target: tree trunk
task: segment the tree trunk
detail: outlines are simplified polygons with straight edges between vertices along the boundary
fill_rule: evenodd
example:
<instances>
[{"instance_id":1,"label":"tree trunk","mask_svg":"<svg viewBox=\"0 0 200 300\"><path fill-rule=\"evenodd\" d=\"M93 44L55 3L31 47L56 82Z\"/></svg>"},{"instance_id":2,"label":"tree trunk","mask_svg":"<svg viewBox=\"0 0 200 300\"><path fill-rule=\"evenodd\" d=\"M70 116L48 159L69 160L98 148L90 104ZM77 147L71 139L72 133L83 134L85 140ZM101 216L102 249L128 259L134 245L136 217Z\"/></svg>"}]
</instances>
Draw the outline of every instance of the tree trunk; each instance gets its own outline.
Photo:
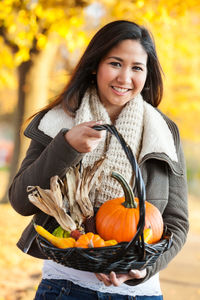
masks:
<instances>
[{"instance_id":1,"label":"tree trunk","mask_svg":"<svg viewBox=\"0 0 200 300\"><path fill-rule=\"evenodd\" d=\"M58 43L56 43L53 37L49 37L49 41L46 46L46 48L37 55L33 56L33 65L27 77L27 81L28 88L26 96L26 100L24 110L24 120L25 120L32 115L48 104L49 100L48 94L49 90L49 81L50 83L49 77L50 71L51 73L52 66L55 62L54 58L55 58L57 51L58 47ZM21 149L19 155L19 165L23 159L25 155L30 142L30 140L23 136L21 138Z\"/></svg>"},{"instance_id":2,"label":"tree trunk","mask_svg":"<svg viewBox=\"0 0 200 300\"><path fill-rule=\"evenodd\" d=\"M14 148L13 155L10 167L10 173L8 182L7 187L5 191L5 193L0 203L4 203L8 202L8 196L7 194L9 186L13 179L17 171L18 167L18 162L20 150L20 130L22 123L24 114L25 102L27 86L26 85L26 78L29 71L32 65L32 61L28 59L28 61L22 63L18 68L18 99L17 106L15 110L15 113L13 117L13 126L15 130L14 135Z\"/></svg>"},{"instance_id":3,"label":"tree trunk","mask_svg":"<svg viewBox=\"0 0 200 300\"><path fill-rule=\"evenodd\" d=\"M18 102L13 120L13 124L15 129L14 146L13 158L12 159L8 183L5 192L5 194L0 202L3 203L8 203L8 196L7 194L9 186L13 179L18 169L21 162L24 157L29 144L30 140L23 136L24 135L20 136L20 132L21 126L25 120L47 104L48 102L48 92L49 74L57 52L58 47L58 43L55 42L54 37L50 37L50 39L46 47L42 52L32 55L32 59L26 62L24 62L19 66L18 71L19 84L18 87Z\"/></svg>"}]
</instances>

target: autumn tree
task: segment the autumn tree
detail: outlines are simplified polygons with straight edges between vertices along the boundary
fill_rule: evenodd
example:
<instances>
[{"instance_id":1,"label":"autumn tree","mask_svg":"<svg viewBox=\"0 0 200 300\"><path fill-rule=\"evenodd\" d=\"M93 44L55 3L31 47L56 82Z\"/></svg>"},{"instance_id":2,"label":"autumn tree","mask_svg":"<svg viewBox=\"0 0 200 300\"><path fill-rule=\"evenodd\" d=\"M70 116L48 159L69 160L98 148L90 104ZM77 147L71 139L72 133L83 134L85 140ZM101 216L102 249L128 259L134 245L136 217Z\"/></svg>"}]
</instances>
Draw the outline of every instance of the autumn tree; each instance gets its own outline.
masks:
<instances>
[{"instance_id":1,"label":"autumn tree","mask_svg":"<svg viewBox=\"0 0 200 300\"><path fill-rule=\"evenodd\" d=\"M162 110L178 123L182 138L199 141L200 122L193 122L199 119L200 110L199 97L199 84L200 20L199 16L200 4L199 0L171 0L167 1L163 0L84 0L48 0L1 0L0 5L0 66L2 71L0 75L0 86L6 82L12 84L12 76L9 76L8 69L14 65L18 74L18 101L15 118L16 125L15 153L12 164L11 179L16 170L20 146L19 139L19 128L21 124L29 103L33 103L33 99L48 99L45 95L38 97L34 93L34 86L47 84L34 74L40 73L43 79L47 78L47 73L50 68L47 59L46 51L53 56L60 41L52 42L53 38L62 37L66 42L67 50L70 54L70 59L76 62L78 50L80 54L89 41L90 36L87 32L91 31L84 14L84 10L87 5L93 5L91 12L95 25L95 30L108 22L118 19L126 19L146 26L153 33L156 43L159 57L165 74L164 78L165 88L164 98L161 104ZM6 69L3 64L9 66ZM41 71L38 73L38 65Z\"/></svg>"},{"instance_id":2,"label":"autumn tree","mask_svg":"<svg viewBox=\"0 0 200 300\"><path fill-rule=\"evenodd\" d=\"M27 97L31 83L28 78L37 56L45 49L53 33L61 37L64 37L66 42L68 42L68 48L70 52L75 45L83 45L87 38L82 26L84 22L83 8L90 3L90 1L76 0L60 1L62 0L46 1L40 0L36 1L26 0L4 0L0 2L0 43L3 42L6 47L6 51L12 53L12 62L16 67L18 78L18 98L14 117L15 137L14 143L15 145L13 159L11 164L10 177L9 183L11 181L18 168L18 161L20 150L20 142L19 133L21 125L23 121L27 102ZM3 201L7 201L6 194ZM52 47L56 47L55 43ZM5 71L2 75L5 76Z\"/></svg>"}]
</instances>

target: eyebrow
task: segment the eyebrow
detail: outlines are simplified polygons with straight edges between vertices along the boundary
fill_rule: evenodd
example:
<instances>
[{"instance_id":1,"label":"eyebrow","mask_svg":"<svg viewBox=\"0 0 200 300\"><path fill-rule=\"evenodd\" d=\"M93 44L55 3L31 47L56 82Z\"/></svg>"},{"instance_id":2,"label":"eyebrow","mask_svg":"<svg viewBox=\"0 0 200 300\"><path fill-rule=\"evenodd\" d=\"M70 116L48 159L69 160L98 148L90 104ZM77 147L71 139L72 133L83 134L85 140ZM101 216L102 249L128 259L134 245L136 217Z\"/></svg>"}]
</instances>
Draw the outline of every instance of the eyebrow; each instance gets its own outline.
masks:
<instances>
[{"instance_id":1,"label":"eyebrow","mask_svg":"<svg viewBox=\"0 0 200 300\"><path fill-rule=\"evenodd\" d=\"M107 59L115 59L121 62L123 62L123 59L119 58L121 57L112 56L111 57L107 57ZM145 66L146 65L140 62L135 62L132 64L137 65L141 65Z\"/></svg>"}]
</instances>

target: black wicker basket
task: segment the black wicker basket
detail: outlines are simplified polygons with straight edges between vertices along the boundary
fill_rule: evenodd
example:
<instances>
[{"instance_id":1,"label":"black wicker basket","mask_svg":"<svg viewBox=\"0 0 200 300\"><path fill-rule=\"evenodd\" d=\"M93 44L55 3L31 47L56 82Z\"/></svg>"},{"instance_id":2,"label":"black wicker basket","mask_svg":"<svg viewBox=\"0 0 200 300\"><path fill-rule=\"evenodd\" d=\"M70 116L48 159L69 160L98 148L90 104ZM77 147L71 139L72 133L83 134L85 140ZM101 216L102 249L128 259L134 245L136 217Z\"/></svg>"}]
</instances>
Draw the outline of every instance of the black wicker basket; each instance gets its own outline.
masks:
<instances>
[{"instance_id":1,"label":"black wicker basket","mask_svg":"<svg viewBox=\"0 0 200 300\"><path fill-rule=\"evenodd\" d=\"M54 246L38 234L37 241L42 252L50 259L65 266L80 270L98 273L108 273L112 271L119 273L125 273L132 269L142 269L155 263L158 258L168 249L169 249L172 243L172 234L165 229L162 239L158 242L154 244L148 244L144 243L143 234L145 223L145 188L141 173L131 149L124 140L113 125L102 125L93 127L97 130L107 130L117 138L121 145L132 167L135 177L135 190L139 199L140 218L139 221L136 234L130 242L123 242L113 246L93 248L72 248L60 249ZM46 229L51 232L59 225L54 219L46 225Z\"/></svg>"}]
</instances>

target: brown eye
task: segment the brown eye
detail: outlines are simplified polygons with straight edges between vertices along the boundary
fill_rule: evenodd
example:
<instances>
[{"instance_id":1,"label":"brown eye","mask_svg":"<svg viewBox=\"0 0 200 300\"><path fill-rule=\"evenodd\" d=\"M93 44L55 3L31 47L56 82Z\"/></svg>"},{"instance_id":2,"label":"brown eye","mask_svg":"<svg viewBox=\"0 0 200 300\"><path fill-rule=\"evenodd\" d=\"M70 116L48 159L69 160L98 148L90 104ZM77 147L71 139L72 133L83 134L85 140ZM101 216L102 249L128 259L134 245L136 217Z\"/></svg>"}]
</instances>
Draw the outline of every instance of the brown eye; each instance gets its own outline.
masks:
<instances>
[{"instance_id":1,"label":"brown eye","mask_svg":"<svg viewBox=\"0 0 200 300\"><path fill-rule=\"evenodd\" d=\"M118 62L110 62L110 66L111 65L115 67L120 67L122 65Z\"/></svg>"},{"instance_id":2,"label":"brown eye","mask_svg":"<svg viewBox=\"0 0 200 300\"><path fill-rule=\"evenodd\" d=\"M138 66L134 66L132 69L136 71L143 71L143 69L142 68Z\"/></svg>"}]
</instances>

